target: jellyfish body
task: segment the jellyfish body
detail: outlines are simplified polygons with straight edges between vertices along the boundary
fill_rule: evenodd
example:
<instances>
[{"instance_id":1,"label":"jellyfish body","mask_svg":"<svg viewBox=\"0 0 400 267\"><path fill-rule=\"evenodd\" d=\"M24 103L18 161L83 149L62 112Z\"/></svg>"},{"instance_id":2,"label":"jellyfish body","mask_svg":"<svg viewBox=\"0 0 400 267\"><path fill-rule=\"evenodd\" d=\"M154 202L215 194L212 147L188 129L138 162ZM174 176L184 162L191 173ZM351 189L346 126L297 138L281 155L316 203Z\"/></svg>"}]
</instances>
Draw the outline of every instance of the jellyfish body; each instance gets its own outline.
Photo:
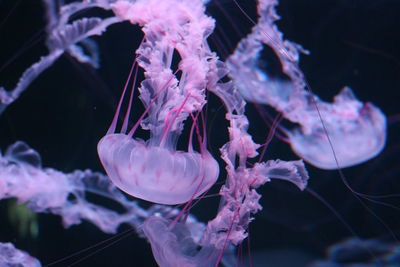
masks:
<instances>
[{"instance_id":1,"label":"jellyfish body","mask_svg":"<svg viewBox=\"0 0 400 267\"><path fill-rule=\"evenodd\" d=\"M303 121L302 130L296 129L288 134L290 143L293 150L297 155L301 156L304 160L321 169L335 169L353 166L364 162L378 155L383 149L386 142L386 118L382 111L371 103L361 103L355 96L350 88L345 87L334 99L332 104L321 102L316 102L316 106L321 114L311 114L308 119Z\"/></svg>"},{"instance_id":2,"label":"jellyfish body","mask_svg":"<svg viewBox=\"0 0 400 267\"><path fill-rule=\"evenodd\" d=\"M325 124L326 128L317 128L310 133L305 134L300 130L291 131L289 135L290 144L294 152L306 161L315 166L321 169L333 169L349 167L362 163L378 155L383 149L386 142L386 119L382 112L372 104L366 105L368 110L367 114L358 116L357 119L349 120L343 120L344 124L340 123L333 125Z\"/></svg>"},{"instance_id":3,"label":"jellyfish body","mask_svg":"<svg viewBox=\"0 0 400 267\"><path fill-rule=\"evenodd\" d=\"M114 184L123 191L133 196L149 201L162 204L177 204L187 202L203 193L211 187L217 180L219 173L219 167L217 162L210 154L206 153L201 154L194 151L190 152L174 151L164 147L147 145L124 134L108 134L101 139L98 145L98 152L102 163L107 173Z\"/></svg>"},{"instance_id":4,"label":"jellyfish body","mask_svg":"<svg viewBox=\"0 0 400 267\"><path fill-rule=\"evenodd\" d=\"M258 25L254 26L251 34L241 41L237 48L227 61L227 66L230 71L230 76L244 99L254 103L269 105L278 111L288 120L301 126L292 130L284 130L293 151L300 157L312 165L322 169L334 169L353 166L364 162L378 155L382 150L386 141L386 117L379 108L370 103L363 103L357 99L350 88L344 87L334 98L333 104L321 100L309 90L303 74L298 65L299 53L305 51L296 44L278 39L272 41L268 34L272 34L276 29L269 19L261 20L262 26ZM260 54L264 44L273 49L281 62L283 71L290 79L289 81L271 77L265 71L260 68ZM266 10L264 14L269 14Z\"/></svg>"},{"instance_id":5,"label":"jellyfish body","mask_svg":"<svg viewBox=\"0 0 400 267\"><path fill-rule=\"evenodd\" d=\"M171 221L163 218L152 216L145 221L142 226L143 232L150 242L154 257L159 266L163 266L167 267L178 266L192 267L201 266L217 266L216 262L220 252L218 249L211 245L205 246L200 246L193 238L192 230L194 230L190 224L179 223L171 224Z\"/></svg>"}]
</instances>

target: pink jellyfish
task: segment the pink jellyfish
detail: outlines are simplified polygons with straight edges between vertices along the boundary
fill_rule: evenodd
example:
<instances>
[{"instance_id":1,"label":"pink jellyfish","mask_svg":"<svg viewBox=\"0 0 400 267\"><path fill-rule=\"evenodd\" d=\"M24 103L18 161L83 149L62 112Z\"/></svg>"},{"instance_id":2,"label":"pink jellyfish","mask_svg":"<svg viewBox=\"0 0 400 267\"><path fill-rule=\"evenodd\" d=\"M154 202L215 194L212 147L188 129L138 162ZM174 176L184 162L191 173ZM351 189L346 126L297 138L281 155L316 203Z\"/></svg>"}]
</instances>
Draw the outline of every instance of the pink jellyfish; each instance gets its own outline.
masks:
<instances>
[{"instance_id":1,"label":"pink jellyfish","mask_svg":"<svg viewBox=\"0 0 400 267\"><path fill-rule=\"evenodd\" d=\"M219 165L207 150L204 137L200 145L200 153L194 151L190 139L188 152L175 150L173 134L170 129L170 125L164 128L161 137L154 135L146 142L132 137L140 121L126 134L126 129L131 105L131 101L120 133L115 130L126 88L125 87L109 130L105 136L98 142L98 154L105 169L110 178L116 186L125 192L133 196L149 201L162 204L178 204L187 202L208 190L217 180L219 173ZM142 119L154 102L150 102L150 104L141 117ZM175 111L181 112L186 101ZM171 124L177 115L173 115L170 122ZM192 127L192 135L196 121Z\"/></svg>"},{"instance_id":2,"label":"pink jellyfish","mask_svg":"<svg viewBox=\"0 0 400 267\"><path fill-rule=\"evenodd\" d=\"M136 53L138 56L136 64L145 70L145 79L139 88L141 100L145 107L145 111L130 131L126 134L132 100L129 101L127 112L120 133L115 132L116 126L126 89L125 87L112 123L107 133L98 143L98 154L107 173L115 185L130 195L153 202L163 204L177 204L187 202L208 190L217 180L219 173L218 163L207 150L205 135L201 138L196 121L198 115L205 103L205 88L213 85L209 77L215 62L214 58L204 40L211 33L214 24L212 19L204 15L204 7L201 1L182 3L176 6L164 2L154 1L145 1L134 4L123 1L113 5L114 12L122 19L129 19L131 23L143 25L145 37ZM190 115L194 121L191 130L192 137L195 128L199 141L200 153L193 150L191 137L189 141L188 152L176 151L176 142L183 128L183 123ZM150 131L151 138L146 142L132 138L139 124L142 128ZM174 73L172 69L174 55L180 54L179 69ZM152 8L153 4L157 6L157 13ZM176 77L177 72L181 72L180 78ZM132 86L131 100L133 94Z\"/></svg>"},{"instance_id":3,"label":"pink jellyfish","mask_svg":"<svg viewBox=\"0 0 400 267\"><path fill-rule=\"evenodd\" d=\"M333 104L323 101L309 90L303 72L298 66L300 53L309 53L299 45L282 38L282 34L276 27L275 22L279 17L273 9L269 8L271 3L267 1L260 1L260 20L252 29L251 34L241 40L237 48L227 61L227 66L231 77L243 98L250 102L269 105L281 113L288 120L300 126L292 130L283 130L287 136L286 140L297 155L312 165L322 169L335 169L353 166L371 159L381 152L386 142L387 129L386 124L386 117L380 109L371 103L363 103L357 99L349 87L344 87L334 98ZM260 53L264 44L271 47L279 58L284 73L289 77L291 81L285 81L270 77L259 67Z\"/></svg>"}]
</instances>

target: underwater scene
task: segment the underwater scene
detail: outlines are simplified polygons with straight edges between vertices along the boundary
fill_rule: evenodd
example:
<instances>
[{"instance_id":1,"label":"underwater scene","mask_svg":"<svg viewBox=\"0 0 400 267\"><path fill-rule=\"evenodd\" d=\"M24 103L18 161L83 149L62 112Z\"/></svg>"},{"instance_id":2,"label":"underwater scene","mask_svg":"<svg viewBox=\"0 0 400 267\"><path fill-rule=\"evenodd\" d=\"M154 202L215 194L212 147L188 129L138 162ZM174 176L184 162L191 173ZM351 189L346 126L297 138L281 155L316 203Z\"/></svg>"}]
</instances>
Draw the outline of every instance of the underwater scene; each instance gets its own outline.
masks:
<instances>
[{"instance_id":1,"label":"underwater scene","mask_svg":"<svg viewBox=\"0 0 400 267\"><path fill-rule=\"evenodd\" d=\"M0 266L308 266L313 267L400 266L400 104L400 34L400 2L395 0L322 0L31 0L1 0L0 8Z\"/></svg>"}]
</instances>

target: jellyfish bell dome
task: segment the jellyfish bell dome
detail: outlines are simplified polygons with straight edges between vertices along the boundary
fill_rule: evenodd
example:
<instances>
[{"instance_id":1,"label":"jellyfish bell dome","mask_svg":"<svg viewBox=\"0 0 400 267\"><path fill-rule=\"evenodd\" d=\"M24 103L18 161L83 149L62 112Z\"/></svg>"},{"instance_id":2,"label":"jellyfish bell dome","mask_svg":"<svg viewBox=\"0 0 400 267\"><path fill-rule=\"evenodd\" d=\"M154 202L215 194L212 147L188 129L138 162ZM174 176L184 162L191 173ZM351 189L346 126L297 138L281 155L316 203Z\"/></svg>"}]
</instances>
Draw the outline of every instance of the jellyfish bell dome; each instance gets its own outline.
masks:
<instances>
[{"instance_id":1,"label":"jellyfish bell dome","mask_svg":"<svg viewBox=\"0 0 400 267\"><path fill-rule=\"evenodd\" d=\"M370 103L363 104L356 100L352 92L349 88L345 88L342 92L335 97L334 103L327 108L324 108L325 103L320 103L323 117L324 127L318 127L310 126L311 131L306 131L298 129L289 132L289 138L292 149L299 156L312 165L322 169L333 169L349 167L362 163L374 157L380 153L384 147L386 142L386 118L382 111L377 107ZM320 119L317 116L316 126Z\"/></svg>"},{"instance_id":2,"label":"jellyfish bell dome","mask_svg":"<svg viewBox=\"0 0 400 267\"><path fill-rule=\"evenodd\" d=\"M147 145L143 141L134 139L124 134L109 134L103 137L98 144L98 153L101 161L109 177L118 188L132 196L155 203L173 205L187 202L197 197L206 191L218 180L219 168L217 161L207 152L200 153L193 151L189 152L177 151L164 147Z\"/></svg>"}]
</instances>

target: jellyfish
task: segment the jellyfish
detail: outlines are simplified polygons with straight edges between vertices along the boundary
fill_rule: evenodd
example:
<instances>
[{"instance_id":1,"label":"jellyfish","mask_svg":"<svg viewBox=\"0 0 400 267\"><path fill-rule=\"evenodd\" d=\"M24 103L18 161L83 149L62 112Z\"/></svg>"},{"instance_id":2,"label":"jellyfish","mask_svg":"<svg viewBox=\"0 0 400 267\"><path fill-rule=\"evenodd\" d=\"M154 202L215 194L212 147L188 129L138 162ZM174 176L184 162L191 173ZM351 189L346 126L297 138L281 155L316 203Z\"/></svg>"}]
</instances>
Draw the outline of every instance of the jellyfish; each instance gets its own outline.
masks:
<instances>
[{"instance_id":1,"label":"jellyfish","mask_svg":"<svg viewBox=\"0 0 400 267\"><path fill-rule=\"evenodd\" d=\"M167 136L177 134L170 131L169 127L163 127L162 138L153 133L147 143L142 140L136 140L132 138L138 123L126 134L124 129L119 133L115 133L115 129L123 98L125 91L124 91L108 133L99 141L98 148L99 157L110 178L116 186L128 194L141 199L160 204L178 204L190 201L202 194L212 186L218 178L219 172L219 167L216 161L207 150L204 140L200 146L201 153L194 151L192 144L190 140L188 152L176 151L173 138ZM129 117L130 108L128 108L123 127L126 128L127 120ZM175 118L183 108L186 101L176 110ZM154 102L150 101L149 109ZM171 119L170 125L174 119Z\"/></svg>"},{"instance_id":2,"label":"jellyfish","mask_svg":"<svg viewBox=\"0 0 400 267\"><path fill-rule=\"evenodd\" d=\"M204 14L201 2L183 1L177 6L170 3L154 1L139 1L133 4L122 1L113 5L114 12L123 19L128 19L132 23L141 23L146 36L137 51L138 63L145 71L145 78L140 89L142 101L146 109L138 122L126 135L125 130L130 110L130 104L120 133L115 133L115 129L124 93L123 93L113 121L106 136L101 139L98 145L99 156L110 178L120 189L133 196L156 203L167 204L180 204L196 198L210 188L217 180L219 173L219 165L207 150L205 135L200 145L200 153L193 150L192 140L189 141L188 152L176 151L176 142L182 130L184 121L189 115L200 111L205 102L205 88L213 86L208 75L212 70L215 60L205 41L213 26L212 20ZM132 138L139 123L151 132L151 136L147 143ZM173 53L179 53L180 57L178 72L182 72L182 76L177 79L171 68ZM160 20L160 14L170 14L162 18L170 23ZM184 34L185 42L179 40ZM192 130L197 126L195 120ZM188 9L193 9L189 15Z\"/></svg>"},{"instance_id":3,"label":"jellyfish","mask_svg":"<svg viewBox=\"0 0 400 267\"><path fill-rule=\"evenodd\" d=\"M254 103L270 105L282 114L288 120L299 125L292 130L283 130L292 149L297 155L312 165L322 169L332 169L343 168L356 165L371 159L380 153L384 147L387 133L386 124L386 118L382 111L372 103L363 103L356 98L352 90L348 87L344 87L334 98L333 103L324 102L312 93L298 65L300 53L309 53L305 49L295 43L282 39L282 35L273 23L280 18L268 4L261 5L259 23L253 26L251 33L239 43L237 48L227 61L229 72L239 91L246 100ZM261 68L260 55L264 45L271 47L281 62L283 74L287 74L288 80L271 77Z\"/></svg>"}]
</instances>

